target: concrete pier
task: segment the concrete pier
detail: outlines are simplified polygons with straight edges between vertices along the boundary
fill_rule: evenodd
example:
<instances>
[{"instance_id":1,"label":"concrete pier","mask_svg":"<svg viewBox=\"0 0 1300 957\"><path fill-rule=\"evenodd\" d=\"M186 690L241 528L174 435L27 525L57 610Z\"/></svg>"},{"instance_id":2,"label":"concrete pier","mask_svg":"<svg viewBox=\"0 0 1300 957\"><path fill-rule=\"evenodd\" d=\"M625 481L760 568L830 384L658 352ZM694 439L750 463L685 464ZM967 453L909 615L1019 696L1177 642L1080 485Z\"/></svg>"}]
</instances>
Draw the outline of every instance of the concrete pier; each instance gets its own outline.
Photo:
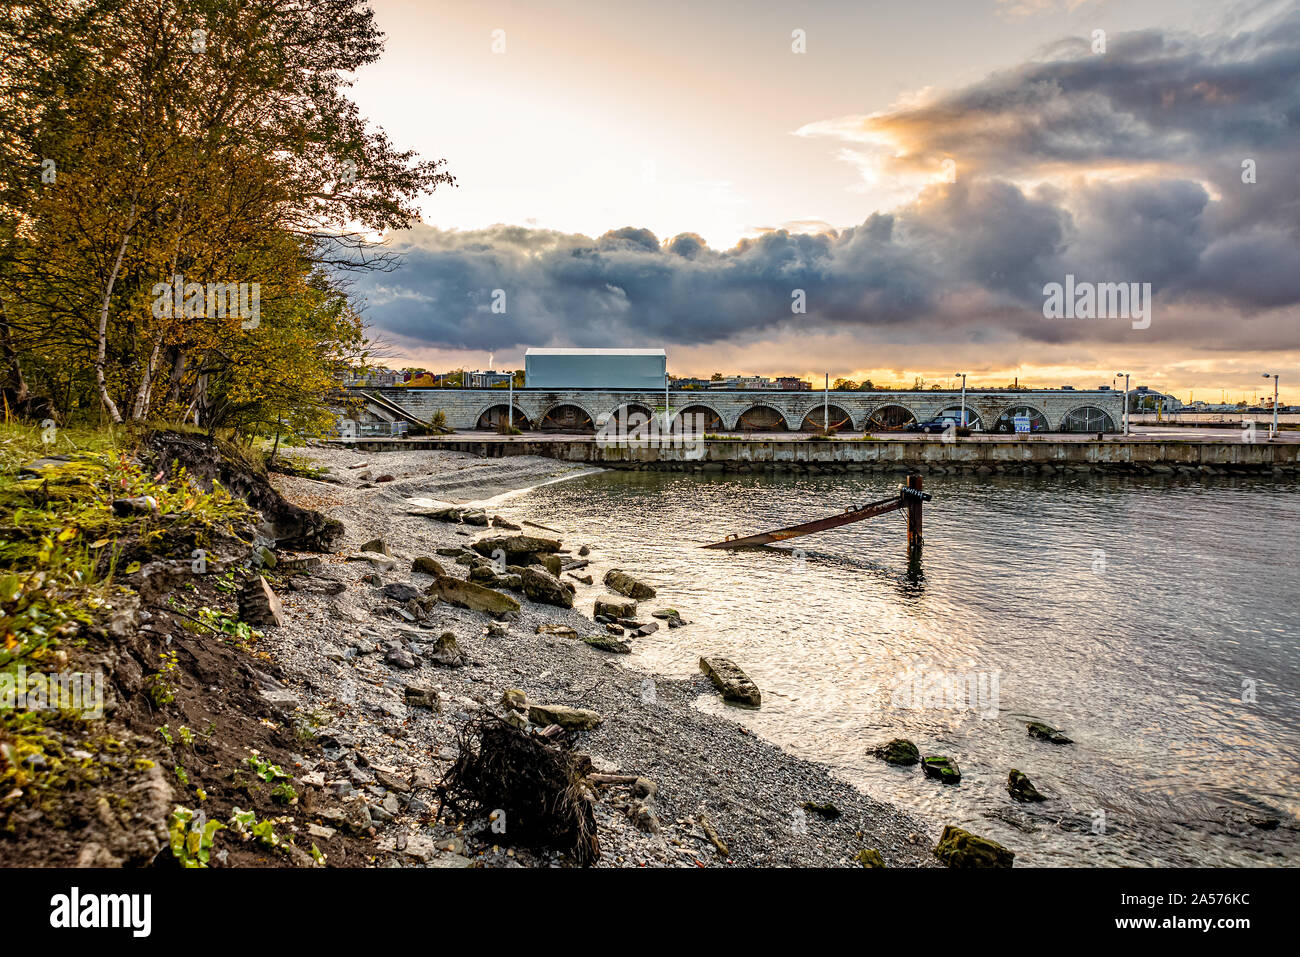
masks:
<instances>
[{"instance_id":1,"label":"concrete pier","mask_svg":"<svg viewBox=\"0 0 1300 957\"><path fill-rule=\"evenodd\" d=\"M764 439L708 440L676 447L630 447L598 442L590 436L504 437L484 433L415 439L369 438L337 440L335 444L375 453L393 449L437 449L459 451L491 458L518 455L539 455L571 463L617 469L692 471L752 471L779 470L826 472L880 471L945 473L954 472L1041 474L1072 472L1291 475L1300 473L1300 442L1237 442L1108 437L1101 439L1060 437L1001 438L982 436L947 441L919 436L907 439L837 439L829 442L800 439Z\"/></svg>"}]
</instances>

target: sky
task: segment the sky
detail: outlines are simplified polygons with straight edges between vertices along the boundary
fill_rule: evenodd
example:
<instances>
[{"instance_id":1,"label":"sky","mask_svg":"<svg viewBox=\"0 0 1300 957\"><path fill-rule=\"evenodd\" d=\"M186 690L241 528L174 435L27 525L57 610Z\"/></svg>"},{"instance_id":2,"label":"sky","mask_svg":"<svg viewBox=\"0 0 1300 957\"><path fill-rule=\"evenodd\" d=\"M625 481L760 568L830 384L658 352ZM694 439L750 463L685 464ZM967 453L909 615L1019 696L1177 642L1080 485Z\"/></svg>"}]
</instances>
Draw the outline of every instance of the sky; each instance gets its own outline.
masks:
<instances>
[{"instance_id":1,"label":"sky","mask_svg":"<svg viewBox=\"0 0 1300 957\"><path fill-rule=\"evenodd\" d=\"M371 0L386 41L385 56L358 74L352 93L364 113L399 146L446 161L457 182L422 199L422 222L386 238L403 265L356 283L382 354L391 366L516 368L527 346L664 347L672 374L744 373L949 384L958 370L974 385L1097 386L1126 371L1135 383L1213 402L1264 394L1263 371L1281 374L1283 402L1300 398L1300 0L916 0L912 2L638 2L454 3ZM1075 282L1150 284L1150 322L1121 317L1046 318L1046 287Z\"/></svg>"}]
</instances>

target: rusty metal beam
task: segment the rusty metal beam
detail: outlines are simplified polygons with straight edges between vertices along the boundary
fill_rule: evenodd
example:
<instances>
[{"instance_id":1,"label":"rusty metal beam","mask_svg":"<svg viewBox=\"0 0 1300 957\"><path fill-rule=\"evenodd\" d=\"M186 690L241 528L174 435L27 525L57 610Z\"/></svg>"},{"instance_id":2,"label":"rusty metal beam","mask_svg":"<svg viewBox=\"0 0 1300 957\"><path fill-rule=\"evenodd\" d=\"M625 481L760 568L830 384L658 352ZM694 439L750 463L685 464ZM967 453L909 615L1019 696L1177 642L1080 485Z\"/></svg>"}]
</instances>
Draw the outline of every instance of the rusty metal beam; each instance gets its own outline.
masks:
<instances>
[{"instance_id":1,"label":"rusty metal beam","mask_svg":"<svg viewBox=\"0 0 1300 957\"><path fill-rule=\"evenodd\" d=\"M863 506L850 508L841 514L818 520L745 537L731 537L722 541L706 545L701 547L726 549L771 543L798 537L815 532L838 527L906 507L908 503L901 491L899 495Z\"/></svg>"}]
</instances>

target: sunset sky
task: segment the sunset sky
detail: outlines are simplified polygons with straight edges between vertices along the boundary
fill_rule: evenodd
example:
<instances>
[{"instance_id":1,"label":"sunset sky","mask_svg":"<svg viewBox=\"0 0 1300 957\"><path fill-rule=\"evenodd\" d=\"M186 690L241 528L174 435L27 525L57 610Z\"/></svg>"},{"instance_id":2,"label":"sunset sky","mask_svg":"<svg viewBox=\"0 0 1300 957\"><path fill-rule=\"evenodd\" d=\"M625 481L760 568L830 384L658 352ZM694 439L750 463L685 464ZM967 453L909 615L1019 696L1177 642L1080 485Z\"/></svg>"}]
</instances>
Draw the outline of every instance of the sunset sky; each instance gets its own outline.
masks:
<instances>
[{"instance_id":1,"label":"sunset sky","mask_svg":"<svg viewBox=\"0 0 1300 957\"><path fill-rule=\"evenodd\" d=\"M405 257L401 268L357 283L390 365L485 368L519 367L526 346L664 346L674 375L727 372L949 382L954 370L969 372L971 384L1108 385L1117 369L1154 388L1216 401L1263 394L1262 371L1281 373L1284 402L1300 397L1300 3L1183 0L920 0L916 2L478 3L372 0L387 41L385 57L357 77L354 98L399 147L446 159L459 184L423 201L423 224L388 239ZM1070 274L1081 281L1151 283L1151 327L1137 330L1125 319L1045 319L1043 286ZM806 315L790 311L795 289L806 295ZM506 313L491 311L495 289L505 290ZM1254 160L1255 183L1242 182L1244 160ZM791 50L801 30L807 52Z\"/></svg>"}]
</instances>

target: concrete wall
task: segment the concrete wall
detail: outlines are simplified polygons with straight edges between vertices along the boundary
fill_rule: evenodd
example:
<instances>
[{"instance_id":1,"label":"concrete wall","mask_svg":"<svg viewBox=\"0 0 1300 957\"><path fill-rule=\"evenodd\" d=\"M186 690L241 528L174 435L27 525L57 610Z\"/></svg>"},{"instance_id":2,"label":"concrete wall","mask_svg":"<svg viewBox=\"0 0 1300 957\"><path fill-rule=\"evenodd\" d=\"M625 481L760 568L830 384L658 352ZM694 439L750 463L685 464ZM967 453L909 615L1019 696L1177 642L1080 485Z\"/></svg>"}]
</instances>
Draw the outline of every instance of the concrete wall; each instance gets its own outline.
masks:
<instances>
[{"instance_id":1,"label":"concrete wall","mask_svg":"<svg viewBox=\"0 0 1300 957\"><path fill-rule=\"evenodd\" d=\"M1099 408L1108 414L1115 428L1121 427L1123 394L1111 391L1074 391L1052 390L1009 392L968 390L965 402L987 429L1010 407L1028 406L1042 412L1050 431L1057 431L1068 412L1087 406ZM719 416L724 430L735 430L742 414L756 407L768 407L780 415L788 430L799 431L805 416L811 413L818 424L822 419L823 393L771 391L737 392L715 391L673 391L670 398L674 413L697 404ZM664 405L664 393L651 390L522 389L513 391L515 408L531 422L541 422L548 413L562 405L573 405L583 410L597 424L621 408L635 406L649 411ZM506 389L477 390L394 388L367 390L393 401L426 422L438 410L445 412L449 426L459 430L475 429L481 415L494 406L506 406ZM885 406L898 405L920 421L936 418L942 410L961 405L960 391L909 391L905 392L830 392L830 403L848 415L852 425L843 431L864 431L872 414Z\"/></svg>"},{"instance_id":2,"label":"concrete wall","mask_svg":"<svg viewBox=\"0 0 1300 957\"><path fill-rule=\"evenodd\" d=\"M687 470L725 470L806 469L815 471L1030 472L1096 471L1107 472L1232 474L1295 474L1300 471L1300 443L1187 442L1110 439L1099 441L1035 439L980 440L852 441L760 440L708 441L681 447L621 447L588 439L490 440L451 437L444 439L391 440L367 439L341 443L368 451L392 449L445 449L492 457L539 455L574 463L613 468Z\"/></svg>"}]
</instances>

